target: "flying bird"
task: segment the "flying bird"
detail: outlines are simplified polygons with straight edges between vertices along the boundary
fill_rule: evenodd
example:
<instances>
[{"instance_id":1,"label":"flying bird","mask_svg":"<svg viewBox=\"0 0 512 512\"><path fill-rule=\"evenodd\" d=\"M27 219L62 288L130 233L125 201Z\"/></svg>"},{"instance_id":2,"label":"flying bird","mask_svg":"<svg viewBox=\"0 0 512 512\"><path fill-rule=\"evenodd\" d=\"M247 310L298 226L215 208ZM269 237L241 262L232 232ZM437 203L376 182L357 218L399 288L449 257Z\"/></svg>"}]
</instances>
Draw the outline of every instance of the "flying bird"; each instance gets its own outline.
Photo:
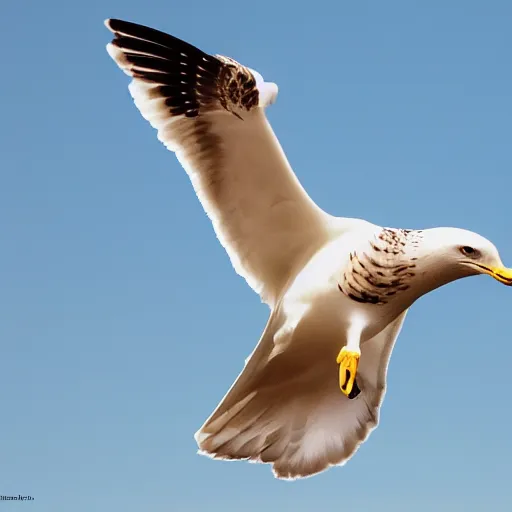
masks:
<instances>
[{"instance_id":1,"label":"flying bird","mask_svg":"<svg viewBox=\"0 0 512 512\"><path fill-rule=\"evenodd\" d=\"M208 54L168 34L130 22L110 19L105 24L115 36L106 49L118 66L133 79L128 88L141 115L157 130L159 139L176 156L187 173L222 245L226 250L234 268L272 310L258 344L234 384L195 436L200 452L219 459L241 459L272 464L275 477L287 479L306 477L348 461L377 425L384 395L389 360L408 308L421 296L456 279L485 273L507 285L512 285L512 269L505 268L493 243L473 232L454 228L415 230L381 227L361 219L334 217L315 204L298 181L265 115L265 109L276 100L278 88L255 71L225 56Z\"/></svg>"}]
</instances>

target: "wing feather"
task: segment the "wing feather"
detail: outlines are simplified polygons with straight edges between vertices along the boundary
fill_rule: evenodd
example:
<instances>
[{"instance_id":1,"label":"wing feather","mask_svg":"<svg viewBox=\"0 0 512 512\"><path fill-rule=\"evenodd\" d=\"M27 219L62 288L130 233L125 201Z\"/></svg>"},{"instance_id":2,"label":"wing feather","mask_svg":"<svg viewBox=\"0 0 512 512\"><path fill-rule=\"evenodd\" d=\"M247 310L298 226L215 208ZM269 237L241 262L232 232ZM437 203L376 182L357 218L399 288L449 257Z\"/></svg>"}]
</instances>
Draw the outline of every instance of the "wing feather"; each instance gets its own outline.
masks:
<instances>
[{"instance_id":1,"label":"wing feather","mask_svg":"<svg viewBox=\"0 0 512 512\"><path fill-rule=\"evenodd\" d=\"M288 281L317 249L329 239L329 226L333 219L319 208L302 188L266 118L264 108L274 100L277 94L277 85L263 81L259 74L226 57L209 55L191 45L165 33L136 24L112 19L105 24L116 35L108 47L108 52L122 70L133 78L129 89L140 112L158 131L158 137L178 158L190 177L196 192L213 225L218 238L227 251L235 269L265 301L272 306Z\"/></svg>"},{"instance_id":2,"label":"wing feather","mask_svg":"<svg viewBox=\"0 0 512 512\"><path fill-rule=\"evenodd\" d=\"M271 463L277 478L291 479L310 476L334 465L343 465L349 460L378 424L380 407L385 394L387 369L393 347L405 317L405 312L373 338L363 343L357 381L362 393L350 401L339 389L338 377L332 354L323 354L318 344L304 342L294 339L292 348L271 359L275 333L282 324L283 318L277 309L272 315L257 347L244 369L230 390L214 412L197 433L196 437L201 453L220 459L248 459L256 462Z\"/></svg>"}]
</instances>

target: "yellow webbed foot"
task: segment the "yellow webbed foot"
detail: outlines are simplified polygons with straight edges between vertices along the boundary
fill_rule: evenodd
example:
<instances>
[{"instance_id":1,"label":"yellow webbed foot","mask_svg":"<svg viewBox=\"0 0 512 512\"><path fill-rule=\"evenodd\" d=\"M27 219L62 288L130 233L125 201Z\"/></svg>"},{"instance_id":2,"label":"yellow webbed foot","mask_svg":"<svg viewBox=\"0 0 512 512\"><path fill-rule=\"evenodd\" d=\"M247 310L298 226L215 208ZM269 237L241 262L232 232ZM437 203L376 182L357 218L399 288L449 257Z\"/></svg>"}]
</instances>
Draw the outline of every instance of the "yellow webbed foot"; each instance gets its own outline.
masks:
<instances>
[{"instance_id":1,"label":"yellow webbed foot","mask_svg":"<svg viewBox=\"0 0 512 512\"><path fill-rule=\"evenodd\" d=\"M339 383L341 391L349 398L353 398L359 394L359 389L355 380L356 378L357 369L360 356L360 352L350 351L343 347L337 357L337 363L340 365L339 370Z\"/></svg>"}]
</instances>

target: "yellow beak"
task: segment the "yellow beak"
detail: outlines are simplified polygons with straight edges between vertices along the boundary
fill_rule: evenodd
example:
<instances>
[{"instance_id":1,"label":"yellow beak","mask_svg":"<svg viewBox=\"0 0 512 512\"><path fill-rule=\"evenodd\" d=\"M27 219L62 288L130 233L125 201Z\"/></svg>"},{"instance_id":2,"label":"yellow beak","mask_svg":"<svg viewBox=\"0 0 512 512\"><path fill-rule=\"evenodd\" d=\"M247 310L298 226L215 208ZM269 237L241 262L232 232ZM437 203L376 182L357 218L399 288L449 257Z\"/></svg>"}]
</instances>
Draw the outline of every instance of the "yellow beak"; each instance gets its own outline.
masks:
<instances>
[{"instance_id":1,"label":"yellow beak","mask_svg":"<svg viewBox=\"0 0 512 512\"><path fill-rule=\"evenodd\" d=\"M478 265L484 272L490 275L500 282L508 286L512 286L512 268L500 267L487 267L482 265Z\"/></svg>"}]
</instances>

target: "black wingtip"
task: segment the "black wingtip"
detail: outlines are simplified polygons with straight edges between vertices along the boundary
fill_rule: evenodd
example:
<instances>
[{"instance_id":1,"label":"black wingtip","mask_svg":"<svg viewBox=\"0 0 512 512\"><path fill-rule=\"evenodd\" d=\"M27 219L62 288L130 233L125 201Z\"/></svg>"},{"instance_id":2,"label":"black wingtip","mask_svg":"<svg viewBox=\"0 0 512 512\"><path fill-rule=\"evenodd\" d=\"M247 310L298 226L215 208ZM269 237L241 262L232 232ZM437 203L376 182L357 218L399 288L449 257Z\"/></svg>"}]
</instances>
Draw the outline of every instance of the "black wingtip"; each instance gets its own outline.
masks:
<instances>
[{"instance_id":1,"label":"black wingtip","mask_svg":"<svg viewBox=\"0 0 512 512\"><path fill-rule=\"evenodd\" d=\"M123 71L137 80L151 83L161 88L152 92L159 94L173 115L197 116L200 109L222 108L241 118L235 110L239 108L248 111L258 105L259 95L256 80L248 69L227 58L220 58L208 54L196 47L174 36L146 26L117 19L106 19L104 24L114 35L113 39L107 47L107 51Z\"/></svg>"},{"instance_id":2,"label":"black wingtip","mask_svg":"<svg viewBox=\"0 0 512 512\"><path fill-rule=\"evenodd\" d=\"M121 32L133 30L144 29L149 29L149 27L147 26L132 22L118 19L114 18L109 18L104 21L106 27L113 32L121 31ZM155 30L154 28L149 30Z\"/></svg>"},{"instance_id":3,"label":"black wingtip","mask_svg":"<svg viewBox=\"0 0 512 512\"><path fill-rule=\"evenodd\" d=\"M195 52L199 52L206 57L207 55L195 46L165 32L143 25L127 21L112 18L105 20L104 25L114 34L116 39L124 36L151 42L167 47L180 46L182 51Z\"/></svg>"},{"instance_id":4,"label":"black wingtip","mask_svg":"<svg viewBox=\"0 0 512 512\"><path fill-rule=\"evenodd\" d=\"M125 30L131 28L147 28L145 26L131 22L126 21L114 18L109 18L104 21L105 26L113 33Z\"/></svg>"},{"instance_id":5,"label":"black wingtip","mask_svg":"<svg viewBox=\"0 0 512 512\"><path fill-rule=\"evenodd\" d=\"M109 18L104 20L104 24L107 29L114 33L118 30L116 30L116 25L118 25L120 21L122 24L122 21L117 19L111 18Z\"/></svg>"}]
</instances>

